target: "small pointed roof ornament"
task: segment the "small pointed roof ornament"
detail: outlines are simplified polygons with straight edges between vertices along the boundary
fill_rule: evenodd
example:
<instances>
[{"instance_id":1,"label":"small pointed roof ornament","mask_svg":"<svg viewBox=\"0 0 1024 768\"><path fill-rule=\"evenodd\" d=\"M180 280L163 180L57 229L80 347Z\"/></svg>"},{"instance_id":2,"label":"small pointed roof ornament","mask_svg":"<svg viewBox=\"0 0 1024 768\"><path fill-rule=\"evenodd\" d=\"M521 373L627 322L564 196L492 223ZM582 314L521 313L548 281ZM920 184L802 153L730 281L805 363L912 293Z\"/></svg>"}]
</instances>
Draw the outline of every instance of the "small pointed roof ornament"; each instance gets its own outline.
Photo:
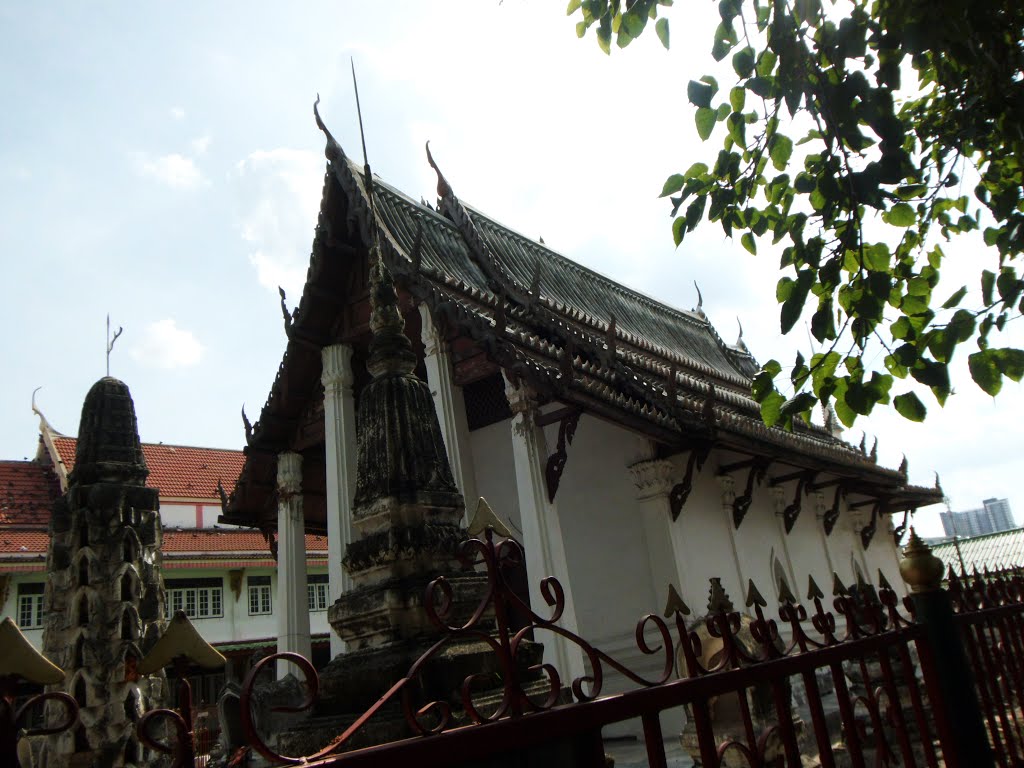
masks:
<instances>
[{"instance_id":1,"label":"small pointed roof ornament","mask_svg":"<svg viewBox=\"0 0 1024 768\"><path fill-rule=\"evenodd\" d=\"M878 447L879 441L877 435L874 439L873 445L869 454L869 458L873 463L877 463L878 455Z\"/></svg>"},{"instance_id":2,"label":"small pointed roof ornament","mask_svg":"<svg viewBox=\"0 0 1024 768\"><path fill-rule=\"evenodd\" d=\"M428 162L431 167L435 172L437 177L437 196L442 199L452 194L452 189L432 156L430 149L428 140L425 145Z\"/></svg>"},{"instance_id":3,"label":"small pointed roof ornament","mask_svg":"<svg viewBox=\"0 0 1024 768\"><path fill-rule=\"evenodd\" d=\"M701 292L698 285L696 281L694 281L694 285L696 290L698 301L697 305L694 311L700 316L705 319L707 318L703 308L703 300Z\"/></svg>"},{"instance_id":4,"label":"small pointed roof ornament","mask_svg":"<svg viewBox=\"0 0 1024 768\"><path fill-rule=\"evenodd\" d=\"M12 618L6 617L0 623L0 677L17 676L29 682L37 684L57 684L65 678L65 672L45 658L25 637Z\"/></svg>"},{"instance_id":5,"label":"small pointed roof ornament","mask_svg":"<svg viewBox=\"0 0 1024 768\"><path fill-rule=\"evenodd\" d=\"M163 634L146 655L138 662L137 671L139 675L150 675L169 665L175 658L184 657L204 668L210 669L222 667L226 662L225 657L201 637L184 612L179 610L174 615Z\"/></svg>"},{"instance_id":6,"label":"small pointed roof ornament","mask_svg":"<svg viewBox=\"0 0 1024 768\"><path fill-rule=\"evenodd\" d=\"M902 460L898 470L898 473L906 480L908 473L908 460L906 454L903 454Z\"/></svg>"},{"instance_id":7,"label":"small pointed roof ornament","mask_svg":"<svg viewBox=\"0 0 1024 768\"><path fill-rule=\"evenodd\" d=\"M673 584L669 583L668 588L668 595L664 613L664 617L670 617L677 613L686 616L691 614L691 610L684 601Z\"/></svg>"},{"instance_id":8,"label":"small pointed roof ornament","mask_svg":"<svg viewBox=\"0 0 1024 768\"><path fill-rule=\"evenodd\" d=\"M739 332L737 340L734 346L742 352L749 353L749 351L744 341L743 336L743 327L740 319L737 315L737 321Z\"/></svg>"},{"instance_id":9,"label":"small pointed roof ornament","mask_svg":"<svg viewBox=\"0 0 1024 768\"><path fill-rule=\"evenodd\" d=\"M496 515L484 497L480 497L476 510L467 530L468 534L473 537L479 536L488 528L492 529L493 533L500 538L507 539L515 539L514 535L504 521Z\"/></svg>"}]
</instances>

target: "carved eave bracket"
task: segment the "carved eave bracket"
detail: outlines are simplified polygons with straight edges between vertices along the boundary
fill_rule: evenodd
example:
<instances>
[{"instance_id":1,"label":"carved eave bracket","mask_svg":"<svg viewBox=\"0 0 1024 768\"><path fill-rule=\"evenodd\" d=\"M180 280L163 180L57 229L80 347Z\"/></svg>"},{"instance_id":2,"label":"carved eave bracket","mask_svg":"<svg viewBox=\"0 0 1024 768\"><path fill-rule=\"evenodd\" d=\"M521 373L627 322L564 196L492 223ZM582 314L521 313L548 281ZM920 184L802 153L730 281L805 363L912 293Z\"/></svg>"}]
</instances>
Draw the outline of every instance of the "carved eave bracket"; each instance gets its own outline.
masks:
<instances>
[{"instance_id":1,"label":"carved eave bracket","mask_svg":"<svg viewBox=\"0 0 1024 768\"><path fill-rule=\"evenodd\" d=\"M551 414L538 415L535 422L540 427L557 422L559 426L558 438L555 451L547 460L545 471L545 477L549 503L554 501L567 461L567 453L568 447L572 442L582 412L577 408L566 408Z\"/></svg>"},{"instance_id":2,"label":"carved eave bracket","mask_svg":"<svg viewBox=\"0 0 1024 768\"><path fill-rule=\"evenodd\" d=\"M683 507L692 491L695 471L701 471L711 449L711 444L707 443L694 447L690 450L683 479L673 486L669 494L669 501L672 520L676 521L681 513Z\"/></svg>"},{"instance_id":3,"label":"carved eave bracket","mask_svg":"<svg viewBox=\"0 0 1024 768\"><path fill-rule=\"evenodd\" d=\"M886 499L878 498L852 503L849 505L851 509L857 509L869 506L871 507L871 513L867 524L860 528L859 533L862 545L866 551L868 549L877 530L878 520L886 504Z\"/></svg>"},{"instance_id":4,"label":"carved eave bracket","mask_svg":"<svg viewBox=\"0 0 1024 768\"><path fill-rule=\"evenodd\" d=\"M792 501L781 510L785 532L787 536L792 530L802 510L803 497L808 493L817 473L812 471L806 471L772 479L772 486L778 488L784 483L796 479L796 486Z\"/></svg>"},{"instance_id":5,"label":"carved eave bracket","mask_svg":"<svg viewBox=\"0 0 1024 768\"><path fill-rule=\"evenodd\" d=\"M903 536L906 532L909 525L911 510L909 509L904 510L904 515L902 523L894 529L892 533L895 546L898 548L900 546Z\"/></svg>"},{"instance_id":6,"label":"carved eave bracket","mask_svg":"<svg viewBox=\"0 0 1024 768\"><path fill-rule=\"evenodd\" d=\"M719 469L719 476L729 476L733 472L747 469L747 476L743 492L732 500L732 517L735 530L740 527L751 505L755 485L761 485L772 460L761 457L754 457L745 461L723 466Z\"/></svg>"}]
</instances>

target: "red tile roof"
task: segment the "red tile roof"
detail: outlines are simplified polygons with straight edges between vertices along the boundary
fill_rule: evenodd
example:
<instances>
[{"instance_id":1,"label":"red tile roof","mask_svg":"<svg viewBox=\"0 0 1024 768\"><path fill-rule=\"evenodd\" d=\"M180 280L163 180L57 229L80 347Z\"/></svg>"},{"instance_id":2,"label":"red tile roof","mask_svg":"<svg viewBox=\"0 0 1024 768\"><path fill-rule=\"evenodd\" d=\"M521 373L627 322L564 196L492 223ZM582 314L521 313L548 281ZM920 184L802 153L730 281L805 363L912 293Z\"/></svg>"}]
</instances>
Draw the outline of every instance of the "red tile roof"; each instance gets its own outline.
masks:
<instances>
[{"instance_id":1,"label":"red tile roof","mask_svg":"<svg viewBox=\"0 0 1024 768\"><path fill-rule=\"evenodd\" d=\"M217 484L220 480L228 493L234 486L244 462L244 456L241 450L214 449L172 445L143 443L142 448L149 472L147 486L159 489L162 498L218 499ZM77 442L76 438L54 435L53 441L60 460L69 474L73 468Z\"/></svg>"},{"instance_id":2,"label":"red tile roof","mask_svg":"<svg viewBox=\"0 0 1024 768\"><path fill-rule=\"evenodd\" d=\"M209 553L212 558L225 554L256 553L269 556L270 549L260 532L244 529L215 529L168 529L164 531L162 551L167 554L190 553ZM40 554L45 555L49 540L48 532L40 530L8 530L0 530L0 554ZM325 554L327 550L327 540L324 536L306 534L306 551L311 555Z\"/></svg>"},{"instance_id":3,"label":"red tile roof","mask_svg":"<svg viewBox=\"0 0 1024 768\"><path fill-rule=\"evenodd\" d=\"M6 554L39 555L45 555L49 540L49 532L41 530L2 530L0 534L0 553Z\"/></svg>"},{"instance_id":4,"label":"red tile roof","mask_svg":"<svg viewBox=\"0 0 1024 768\"><path fill-rule=\"evenodd\" d=\"M269 547L260 532L246 529L169 529L164 531L162 551L166 553L177 552L227 552L231 553L246 552L270 553ZM306 551L310 553L327 551L327 537L306 533Z\"/></svg>"},{"instance_id":5,"label":"red tile roof","mask_svg":"<svg viewBox=\"0 0 1024 768\"><path fill-rule=\"evenodd\" d=\"M23 526L46 526L49 520L53 501L60 496L59 482L53 471L45 465L34 461L0 461L0 524L15 524Z\"/></svg>"}]
</instances>

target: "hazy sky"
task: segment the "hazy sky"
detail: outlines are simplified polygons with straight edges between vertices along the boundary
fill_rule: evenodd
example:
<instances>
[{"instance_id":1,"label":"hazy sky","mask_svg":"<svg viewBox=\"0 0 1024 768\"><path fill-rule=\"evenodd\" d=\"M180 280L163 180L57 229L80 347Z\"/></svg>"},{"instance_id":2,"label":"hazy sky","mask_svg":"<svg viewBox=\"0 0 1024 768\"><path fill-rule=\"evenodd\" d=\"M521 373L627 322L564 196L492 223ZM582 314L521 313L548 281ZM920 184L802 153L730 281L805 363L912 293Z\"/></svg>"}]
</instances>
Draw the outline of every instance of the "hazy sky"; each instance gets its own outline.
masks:
<instances>
[{"instance_id":1,"label":"hazy sky","mask_svg":"<svg viewBox=\"0 0 1024 768\"><path fill-rule=\"evenodd\" d=\"M517 230L656 298L688 309L696 304L693 281L700 283L706 311L724 338L734 341L739 317L754 356L791 363L796 345L809 346L804 329L781 339L774 296L778 259L765 242L756 259L724 237L718 225L704 225L678 252L672 245L668 204L657 197L665 177L717 152L717 138L703 146L695 136L685 83L707 72L716 4L679 3L672 13L673 51L663 51L654 36L608 58L591 39L578 41L561 1L477 0L445 3L0 3L0 362L0 458L20 459L35 454L38 424L30 409L31 393L56 430L75 435L84 393L104 373L105 313L125 329L112 354L111 373L131 385L143 440L220 447L242 446L241 405L256 420L285 346L276 286L284 286L294 307L304 278L324 172L323 140L310 111L318 91L326 123L352 157L360 154L348 59L355 56L373 171L412 196L434 200L434 178L422 151L426 139L458 196ZM1021 386L1009 384L994 402L968 380L965 349L956 361L956 394L942 410L925 394L931 416L919 426L888 413L858 422L847 438L879 437L881 462L895 467L906 452L913 482L930 485L937 470L954 508L978 507L983 497L1006 497L1019 506L1014 479L1024 475L1018 422L1024 400ZM976 242L959 247L948 271L973 274L990 255ZM935 532L934 515L921 514L923 530ZM1009 340L1024 345L1020 327Z\"/></svg>"}]
</instances>

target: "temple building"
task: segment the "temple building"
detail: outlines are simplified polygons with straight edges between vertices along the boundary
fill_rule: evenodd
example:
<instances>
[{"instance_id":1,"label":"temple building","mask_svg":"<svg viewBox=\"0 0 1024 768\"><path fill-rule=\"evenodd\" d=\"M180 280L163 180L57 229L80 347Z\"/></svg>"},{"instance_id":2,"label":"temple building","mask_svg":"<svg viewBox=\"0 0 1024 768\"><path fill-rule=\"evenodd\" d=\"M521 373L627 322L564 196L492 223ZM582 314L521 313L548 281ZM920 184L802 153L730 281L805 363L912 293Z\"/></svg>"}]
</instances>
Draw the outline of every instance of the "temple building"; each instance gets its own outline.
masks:
<instances>
[{"instance_id":1,"label":"temple building","mask_svg":"<svg viewBox=\"0 0 1024 768\"><path fill-rule=\"evenodd\" d=\"M326 137L327 168L306 283L295 311L284 310L287 347L257 422L246 426L245 464L220 520L225 523L278 529L281 541L299 541L303 532L327 533L330 601L334 602L359 586L342 563L358 533L352 518L367 467L356 467L357 415L373 377L371 249L375 241L398 289L398 305L410 345L408 365L429 387L454 483L471 510L482 496L525 546L529 598L536 611L545 608L540 579L556 575L566 592L561 624L640 671L648 663L633 641L635 621L664 605L671 583L690 606L704 605L711 576L739 602L749 581L803 594L810 575L819 583L877 581L879 573L899 585L896 540L910 511L941 500L941 490L908 485L906 461L898 470L878 465L873 452L844 443L836 429L797 422L792 431L765 427L749 388L759 366L743 344L725 344L699 306L691 311L671 308L583 267L462 203L428 153L439 183L436 209L374 179L371 201L361 169L316 118ZM585 670L581 651L559 637L539 637L546 658L570 680ZM279 548L279 583L297 597L306 593L301 546ZM282 650L308 651L308 630L302 615L282 636ZM332 635L332 653L345 651L345 639ZM403 420L403 413L382 411L376 418Z\"/></svg>"}]
</instances>

